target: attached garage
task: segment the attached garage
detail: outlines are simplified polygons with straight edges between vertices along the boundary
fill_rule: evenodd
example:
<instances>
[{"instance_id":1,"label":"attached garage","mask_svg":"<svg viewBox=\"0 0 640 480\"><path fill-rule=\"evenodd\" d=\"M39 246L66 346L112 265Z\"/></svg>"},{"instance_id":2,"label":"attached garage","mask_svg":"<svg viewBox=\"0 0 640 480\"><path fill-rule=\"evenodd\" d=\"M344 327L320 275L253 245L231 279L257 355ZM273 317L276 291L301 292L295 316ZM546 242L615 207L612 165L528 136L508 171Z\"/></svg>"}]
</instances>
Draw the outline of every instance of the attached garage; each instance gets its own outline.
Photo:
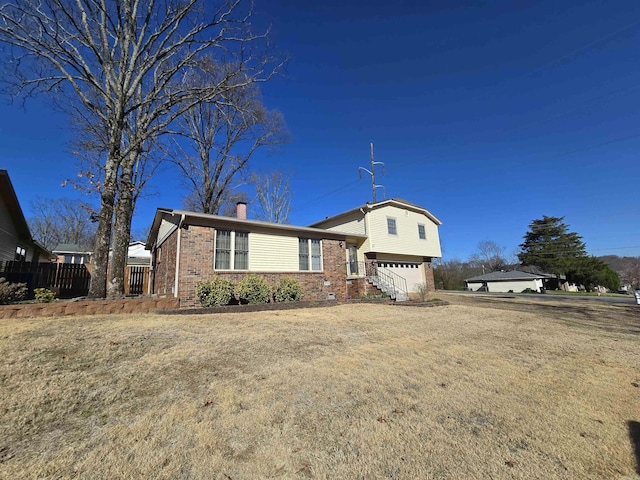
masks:
<instances>
[{"instance_id":1,"label":"attached garage","mask_svg":"<svg viewBox=\"0 0 640 480\"><path fill-rule=\"evenodd\" d=\"M401 277L406 280L407 288L408 292L418 292L418 286L425 283L424 264L422 261L413 261L386 259L377 259L378 269L382 272L388 271Z\"/></svg>"}]
</instances>

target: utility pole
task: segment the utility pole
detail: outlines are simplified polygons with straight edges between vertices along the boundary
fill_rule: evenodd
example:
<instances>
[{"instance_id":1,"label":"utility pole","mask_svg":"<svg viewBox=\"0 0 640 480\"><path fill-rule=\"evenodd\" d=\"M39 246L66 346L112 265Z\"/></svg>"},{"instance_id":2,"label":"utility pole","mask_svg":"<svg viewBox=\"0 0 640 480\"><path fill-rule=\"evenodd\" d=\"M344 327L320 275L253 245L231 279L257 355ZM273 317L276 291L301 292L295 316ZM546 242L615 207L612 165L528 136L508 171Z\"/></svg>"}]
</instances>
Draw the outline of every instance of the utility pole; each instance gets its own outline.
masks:
<instances>
[{"instance_id":1,"label":"utility pole","mask_svg":"<svg viewBox=\"0 0 640 480\"><path fill-rule=\"evenodd\" d=\"M371 171L363 167L359 167L359 175L361 179L363 170L369 174L370 174L372 183L372 191L373 203L376 203L376 188L382 188L386 198L386 193L383 185L379 185L375 183L375 165L382 165L382 175L384 176L384 162L376 162L374 159L374 150L373 143L370 143L370 151L371 167Z\"/></svg>"}]
</instances>

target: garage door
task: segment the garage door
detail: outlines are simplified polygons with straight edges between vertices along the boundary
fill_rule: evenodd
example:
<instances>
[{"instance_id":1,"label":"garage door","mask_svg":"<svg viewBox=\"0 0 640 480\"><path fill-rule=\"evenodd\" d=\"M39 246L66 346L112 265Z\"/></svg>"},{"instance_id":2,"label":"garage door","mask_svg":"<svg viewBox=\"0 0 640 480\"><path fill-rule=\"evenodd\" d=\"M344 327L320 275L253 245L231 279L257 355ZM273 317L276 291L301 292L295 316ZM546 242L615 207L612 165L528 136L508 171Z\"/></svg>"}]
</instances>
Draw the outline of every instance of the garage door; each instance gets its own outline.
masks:
<instances>
[{"instance_id":1,"label":"garage door","mask_svg":"<svg viewBox=\"0 0 640 480\"><path fill-rule=\"evenodd\" d=\"M423 263L419 262L410 262L396 261L378 260L378 267L382 272L389 271L405 279L407 284L407 288L409 292L416 292L418 288L417 285L424 283Z\"/></svg>"}]
</instances>

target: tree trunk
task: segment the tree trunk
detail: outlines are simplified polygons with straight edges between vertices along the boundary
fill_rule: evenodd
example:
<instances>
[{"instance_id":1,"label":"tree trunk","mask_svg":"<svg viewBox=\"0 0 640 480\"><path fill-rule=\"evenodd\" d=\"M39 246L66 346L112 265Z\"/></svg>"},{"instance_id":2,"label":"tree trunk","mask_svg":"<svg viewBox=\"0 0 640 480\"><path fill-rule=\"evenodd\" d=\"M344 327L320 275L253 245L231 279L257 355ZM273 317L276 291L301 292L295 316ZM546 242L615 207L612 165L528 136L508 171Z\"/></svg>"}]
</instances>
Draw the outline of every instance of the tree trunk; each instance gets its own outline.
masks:
<instances>
[{"instance_id":1,"label":"tree trunk","mask_svg":"<svg viewBox=\"0 0 640 480\"><path fill-rule=\"evenodd\" d=\"M105 169L105 179L104 186L101 196L101 204L92 260L92 267L90 284L88 296L91 298L106 298L106 292L107 274L109 258L109 251L114 207L117 185L117 166L113 160L111 162L111 168Z\"/></svg>"},{"instance_id":2,"label":"tree trunk","mask_svg":"<svg viewBox=\"0 0 640 480\"><path fill-rule=\"evenodd\" d=\"M127 164L123 165L119 188L119 195L115 205L114 236L113 247L107 292L107 297L118 297L124 295L124 284L125 270L128 257L128 247L130 239L130 233L134 207L133 163L127 162Z\"/></svg>"}]
</instances>

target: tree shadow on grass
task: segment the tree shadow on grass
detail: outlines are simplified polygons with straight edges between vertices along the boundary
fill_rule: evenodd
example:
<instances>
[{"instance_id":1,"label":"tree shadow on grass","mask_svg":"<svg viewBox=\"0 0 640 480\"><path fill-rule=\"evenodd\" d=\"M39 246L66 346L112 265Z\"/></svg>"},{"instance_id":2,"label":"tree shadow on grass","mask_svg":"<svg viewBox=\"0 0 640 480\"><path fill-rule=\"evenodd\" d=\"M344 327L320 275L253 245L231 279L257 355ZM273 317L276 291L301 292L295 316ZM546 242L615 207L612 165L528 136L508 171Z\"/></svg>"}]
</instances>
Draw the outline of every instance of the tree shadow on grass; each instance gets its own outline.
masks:
<instances>
[{"instance_id":1,"label":"tree shadow on grass","mask_svg":"<svg viewBox=\"0 0 640 480\"><path fill-rule=\"evenodd\" d=\"M628 421L629 435L632 446L634 450L636 462L636 472L640 474L640 422L634 421Z\"/></svg>"}]
</instances>

